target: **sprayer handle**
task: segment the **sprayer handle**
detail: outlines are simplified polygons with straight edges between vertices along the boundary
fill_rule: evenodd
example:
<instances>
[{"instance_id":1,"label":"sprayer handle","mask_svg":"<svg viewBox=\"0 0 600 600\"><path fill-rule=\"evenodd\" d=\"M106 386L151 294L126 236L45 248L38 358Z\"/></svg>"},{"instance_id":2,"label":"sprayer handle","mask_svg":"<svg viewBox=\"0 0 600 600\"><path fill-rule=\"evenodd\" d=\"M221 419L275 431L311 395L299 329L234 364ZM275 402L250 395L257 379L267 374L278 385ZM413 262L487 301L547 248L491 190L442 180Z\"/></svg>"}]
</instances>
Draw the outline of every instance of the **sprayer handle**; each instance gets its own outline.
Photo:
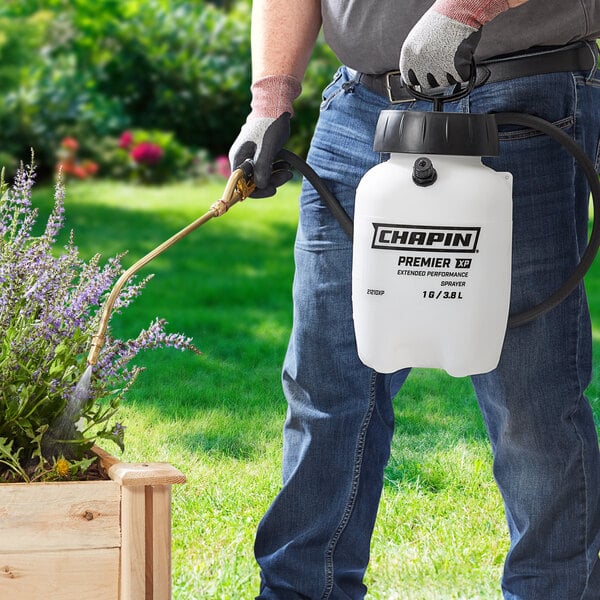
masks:
<instances>
[{"instance_id":1,"label":"sprayer handle","mask_svg":"<svg viewBox=\"0 0 600 600\"><path fill-rule=\"evenodd\" d=\"M474 88L477 82L477 66L474 59L472 59L470 69L469 77L465 85L461 82L455 84L453 90L450 94L445 94L444 90L438 93L427 93L416 89L416 87L409 82L405 81L404 84L411 95L416 99L432 102L434 111L443 112L443 104L449 102L453 102L469 95ZM489 71L481 83L485 82L489 76Z\"/></svg>"}]
</instances>

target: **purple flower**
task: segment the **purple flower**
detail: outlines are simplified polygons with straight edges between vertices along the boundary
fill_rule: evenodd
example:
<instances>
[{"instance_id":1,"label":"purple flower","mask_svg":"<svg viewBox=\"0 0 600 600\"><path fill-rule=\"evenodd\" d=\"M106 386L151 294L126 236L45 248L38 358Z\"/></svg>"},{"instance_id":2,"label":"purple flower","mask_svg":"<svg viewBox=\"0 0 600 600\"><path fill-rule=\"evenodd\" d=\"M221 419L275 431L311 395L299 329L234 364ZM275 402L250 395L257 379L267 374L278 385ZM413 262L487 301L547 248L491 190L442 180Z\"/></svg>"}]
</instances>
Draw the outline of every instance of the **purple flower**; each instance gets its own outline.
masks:
<instances>
[{"instance_id":1,"label":"purple flower","mask_svg":"<svg viewBox=\"0 0 600 600\"><path fill-rule=\"evenodd\" d=\"M122 272L121 255L110 258L102 264L99 254L86 262L80 258L72 235L62 252L58 253L53 247L64 224L64 186L60 177L56 185L53 209L48 219L42 236L34 237L32 233L38 213L30 204L36 169L29 167L19 169L11 188L0 183L0 430L14 444L17 460L25 464L41 456L45 430L63 415L74 415L82 433L74 432L68 448L87 448L97 436L115 440L121 445L124 428L120 423L111 423L121 400L142 370L131 362L143 350L162 347L170 347L198 352L191 339L181 334L166 333L164 320L156 319L133 339L123 340L113 338L109 327L91 380L89 399L82 408L74 412L74 391L86 368L85 360L98 326L104 302ZM115 302L115 313L127 307L142 291L149 278L126 284ZM149 149L145 161L155 150Z\"/></svg>"}]
</instances>

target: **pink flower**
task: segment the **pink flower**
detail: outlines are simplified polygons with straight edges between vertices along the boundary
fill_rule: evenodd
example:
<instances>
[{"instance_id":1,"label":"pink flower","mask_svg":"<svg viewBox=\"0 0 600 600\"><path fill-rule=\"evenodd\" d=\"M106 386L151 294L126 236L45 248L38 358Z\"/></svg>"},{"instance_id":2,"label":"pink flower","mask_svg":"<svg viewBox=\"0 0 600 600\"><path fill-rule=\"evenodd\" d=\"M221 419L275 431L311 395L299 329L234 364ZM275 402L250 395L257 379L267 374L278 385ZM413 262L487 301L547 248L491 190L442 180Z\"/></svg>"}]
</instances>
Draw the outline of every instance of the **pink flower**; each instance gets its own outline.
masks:
<instances>
[{"instance_id":1,"label":"pink flower","mask_svg":"<svg viewBox=\"0 0 600 600\"><path fill-rule=\"evenodd\" d=\"M160 161L163 155L163 151L161 147L156 144L149 142L142 142L134 147L130 154L134 161L141 164L153 165Z\"/></svg>"},{"instance_id":2,"label":"pink flower","mask_svg":"<svg viewBox=\"0 0 600 600\"><path fill-rule=\"evenodd\" d=\"M68 150L75 151L79 148L79 145L76 139L72 137L69 136L64 138L61 142L61 146L66 149Z\"/></svg>"},{"instance_id":3,"label":"pink flower","mask_svg":"<svg viewBox=\"0 0 600 600\"><path fill-rule=\"evenodd\" d=\"M81 165L74 165L70 170L69 172L74 176L79 179L85 179L88 175L88 174L85 168Z\"/></svg>"},{"instance_id":4,"label":"pink flower","mask_svg":"<svg viewBox=\"0 0 600 600\"><path fill-rule=\"evenodd\" d=\"M88 176L93 176L97 174L99 167L97 163L93 161L89 160L84 160L81 165L83 169L84 169Z\"/></svg>"},{"instance_id":5,"label":"pink flower","mask_svg":"<svg viewBox=\"0 0 600 600\"><path fill-rule=\"evenodd\" d=\"M133 142L133 135L131 131L124 131L121 135L119 139L119 147L123 149L129 149L131 146Z\"/></svg>"},{"instance_id":6,"label":"pink flower","mask_svg":"<svg viewBox=\"0 0 600 600\"><path fill-rule=\"evenodd\" d=\"M228 157L224 156L220 156L215 159L216 169L217 173L221 176L225 178L229 178L231 174L231 169Z\"/></svg>"}]
</instances>

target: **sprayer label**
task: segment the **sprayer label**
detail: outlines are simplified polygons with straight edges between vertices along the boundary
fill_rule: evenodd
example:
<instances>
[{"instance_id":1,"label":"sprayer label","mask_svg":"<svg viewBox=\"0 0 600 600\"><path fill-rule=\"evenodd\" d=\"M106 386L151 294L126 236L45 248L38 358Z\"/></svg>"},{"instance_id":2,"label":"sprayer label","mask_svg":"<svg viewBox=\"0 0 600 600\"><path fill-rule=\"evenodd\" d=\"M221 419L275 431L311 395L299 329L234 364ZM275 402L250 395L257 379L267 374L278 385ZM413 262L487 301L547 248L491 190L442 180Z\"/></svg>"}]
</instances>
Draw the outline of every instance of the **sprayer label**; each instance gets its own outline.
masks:
<instances>
[{"instance_id":1,"label":"sprayer label","mask_svg":"<svg viewBox=\"0 0 600 600\"><path fill-rule=\"evenodd\" d=\"M371 247L375 249L406 250L437 252L470 253L476 252L481 227L446 227L396 224L373 223L374 233Z\"/></svg>"}]
</instances>

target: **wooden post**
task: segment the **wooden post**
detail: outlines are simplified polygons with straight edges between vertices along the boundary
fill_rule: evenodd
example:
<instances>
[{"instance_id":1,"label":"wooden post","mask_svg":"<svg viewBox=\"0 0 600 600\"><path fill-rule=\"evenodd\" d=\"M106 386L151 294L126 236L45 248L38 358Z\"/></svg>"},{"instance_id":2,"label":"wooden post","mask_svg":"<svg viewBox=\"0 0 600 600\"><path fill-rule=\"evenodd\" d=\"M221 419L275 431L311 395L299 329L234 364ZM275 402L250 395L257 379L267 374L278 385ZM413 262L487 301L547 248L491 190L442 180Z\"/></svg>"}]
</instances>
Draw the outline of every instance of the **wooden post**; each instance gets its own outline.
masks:
<instances>
[{"instance_id":1,"label":"wooden post","mask_svg":"<svg viewBox=\"0 0 600 600\"><path fill-rule=\"evenodd\" d=\"M145 566L146 562L145 549L145 496L143 487L123 487L121 498L121 574L120 584L121 592L120 599L146 600L145 587Z\"/></svg>"},{"instance_id":2,"label":"wooden post","mask_svg":"<svg viewBox=\"0 0 600 600\"><path fill-rule=\"evenodd\" d=\"M147 540L147 549L146 576L147 588L152 590L151 600L170 600L171 596L171 485L159 485L161 486L146 486L147 511L146 515L147 525L147 530L151 532L151 540Z\"/></svg>"},{"instance_id":3,"label":"wooden post","mask_svg":"<svg viewBox=\"0 0 600 600\"><path fill-rule=\"evenodd\" d=\"M108 470L109 477L122 486L122 528L120 600L171 600L171 484L185 483L185 476L175 468L167 463L117 463L111 465Z\"/></svg>"}]
</instances>

